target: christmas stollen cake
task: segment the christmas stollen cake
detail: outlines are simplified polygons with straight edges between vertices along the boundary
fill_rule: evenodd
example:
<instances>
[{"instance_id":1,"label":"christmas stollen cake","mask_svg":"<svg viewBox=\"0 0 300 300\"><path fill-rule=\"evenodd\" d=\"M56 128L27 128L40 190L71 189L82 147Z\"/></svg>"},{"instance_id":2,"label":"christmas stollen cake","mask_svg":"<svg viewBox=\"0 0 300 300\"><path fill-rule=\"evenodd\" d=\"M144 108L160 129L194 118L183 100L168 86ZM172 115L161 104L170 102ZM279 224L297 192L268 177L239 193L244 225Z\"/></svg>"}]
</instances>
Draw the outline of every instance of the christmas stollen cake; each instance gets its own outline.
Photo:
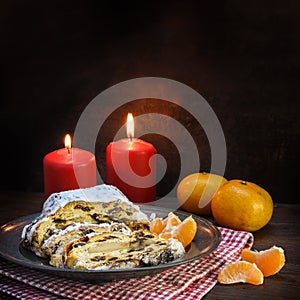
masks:
<instances>
[{"instance_id":1,"label":"christmas stollen cake","mask_svg":"<svg viewBox=\"0 0 300 300\"><path fill-rule=\"evenodd\" d=\"M60 268L83 269L112 269L129 268L164 263L181 257L185 254L185 250L180 242L174 239L165 240L150 231L150 222L146 214L140 211L140 207L129 201L124 194L115 187L103 184L91 188L75 190L52 194L44 203L42 213L29 224L25 226L22 232L22 242L25 247L41 257L49 258L49 265Z\"/></svg>"},{"instance_id":2,"label":"christmas stollen cake","mask_svg":"<svg viewBox=\"0 0 300 300\"><path fill-rule=\"evenodd\" d=\"M42 248L43 243L53 234L75 223L88 223L92 224L111 223L115 222L122 223L133 229L149 228L149 221L147 216L142 212L138 206L129 201L123 193L113 186L103 184L91 188L79 189L52 194L44 203L41 215L39 216L24 228L22 233L23 243L25 247L35 252L39 256L44 257L48 256L44 252Z\"/></svg>"}]
</instances>

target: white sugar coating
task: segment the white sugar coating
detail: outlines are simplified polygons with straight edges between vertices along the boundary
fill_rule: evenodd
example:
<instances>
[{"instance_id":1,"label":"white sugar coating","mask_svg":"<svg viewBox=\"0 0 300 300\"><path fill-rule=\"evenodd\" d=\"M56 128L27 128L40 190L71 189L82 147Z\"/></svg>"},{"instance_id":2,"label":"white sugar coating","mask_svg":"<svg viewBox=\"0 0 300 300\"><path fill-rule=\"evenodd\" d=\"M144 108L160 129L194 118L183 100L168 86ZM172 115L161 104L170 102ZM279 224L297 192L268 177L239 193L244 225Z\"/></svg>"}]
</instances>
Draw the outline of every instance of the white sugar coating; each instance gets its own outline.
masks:
<instances>
[{"instance_id":1,"label":"white sugar coating","mask_svg":"<svg viewBox=\"0 0 300 300\"><path fill-rule=\"evenodd\" d=\"M102 184L89 188L66 191L58 193L53 193L44 203L42 212L40 216L39 216L29 224L24 227L21 235L22 239L26 239L27 241L31 242L36 229L39 224L44 221L48 220L50 215L54 214L59 208L64 207L67 203L75 201L81 200L89 202L101 202L106 203L118 200L126 203L130 208L137 210L132 217L135 221L145 220L149 221L147 215L140 211L140 207L134 204L117 188L113 186L109 185Z\"/></svg>"},{"instance_id":2,"label":"white sugar coating","mask_svg":"<svg viewBox=\"0 0 300 300\"><path fill-rule=\"evenodd\" d=\"M29 224L25 226L24 227L21 234L21 238L25 240L31 244L33 236L37 227L41 222L46 221L50 218L49 217L42 214L35 219ZM31 245L30 248L37 256L41 256L41 254L37 251L33 245Z\"/></svg>"},{"instance_id":3,"label":"white sugar coating","mask_svg":"<svg viewBox=\"0 0 300 300\"><path fill-rule=\"evenodd\" d=\"M21 238L23 239L26 237L27 240L31 241L33 234L36 228L41 222L46 221L50 218L49 217L45 215L42 214L39 216L30 223L24 227L22 231Z\"/></svg>"},{"instance_id":4,"label":"white sugar coating","mask_svg":"<svg viewBox=\"0 0 300 300\"><path fill-rule=\"evenodd\" d=\"M119 200L124 202L136 210L140 212L140 213L136 216L138 220L148 220L147 216L141 212L138 206L133 204L119 189L114 186L103 184L89 188L79 189L66 191L58 193L54 193L44 202L43 209L43 214L51 214L56 212L59 208L64 206L71 201L76 201L80 200L90 202L101 202L106 203L114 201Z\"/></svg>"}]
</instances>

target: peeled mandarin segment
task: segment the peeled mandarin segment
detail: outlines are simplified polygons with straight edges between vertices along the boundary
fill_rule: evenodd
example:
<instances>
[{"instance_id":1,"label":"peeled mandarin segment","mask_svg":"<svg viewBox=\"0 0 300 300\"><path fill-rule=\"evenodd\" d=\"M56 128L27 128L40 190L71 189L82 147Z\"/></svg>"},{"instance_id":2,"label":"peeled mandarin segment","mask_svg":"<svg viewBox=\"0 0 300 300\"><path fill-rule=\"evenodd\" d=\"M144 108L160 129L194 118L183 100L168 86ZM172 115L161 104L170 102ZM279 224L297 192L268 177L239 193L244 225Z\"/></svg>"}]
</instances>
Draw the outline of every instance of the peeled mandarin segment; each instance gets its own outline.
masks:
<instances>
[{"instance_id":1,"label":"peeled mandarin segment","mask_svg":"<svg viewBox=\"0 0 300 300\"><path fill-rule=\"evenodd\" d=\"M259 285L263 284L263 280L264 280L263 274L260 269L256 266L256 264L245 261L240 261L226 265L219 273L218 276L218 282L224 284L245 283L249 283L255 285Z\"/></svg>"},{"instance_id":2,"label":"peeled mandarin segment","mask_svg":"<svg viewBox=\"0 0 300 300\"><path fill-rule=\"evenodd\" d=\"M163 222L160 218L156 218L153 220L152 221L150 225L150 231L154 233L159 234L161 233L164 227L163 226Z\"/></svg>"},{"instance_id":3,"label":"peeled mandarin segment","mask_svg":"<svg viewBox=\"0 0 300 300\"><path fill-rule=\"evenodd\" d=\"M257 266L262 272L265 277L273 275L279 272L284 265L285 263L285 256L284 251L281 247L274 246L269 249L261 251L253 251L248 249L244 249L241 254L243 260L253 263L255 263Z\"/></svg>"},{"instance_id":4,"label":"peeled mandarin segment","mask_svg":"<svg viewBox=\"0 0 300 300\"><path fill-rule=\"evenodd\" d=\"M161 238L168 239L173 237L171 233L166 232L166 233L163 232L159 234L160 239Z\"/></svg>"},{"instance_id":5,"label":"peeled mandarin segment","mask_svg":"<svg viewBox=\"0 0 300 300\"><path fill-rule=\"evenodd\" d=\"M184 247L188 246L191 243L195 236L197 231L197 225L195 221L192 217L192 216L187 217L182 223L177 226L173 233L173 237L180 241Z\"/></svg>"},{"instance_id":6,"label":"peeled mandarin segment","mask_svg":"<svg viewBox=\"0 0 300 300\"><path fill-rule=\"evenodd\" d=\"M165 228L160 232L159 237L167 239L172 238L174 238L181 242L184 248L185 247L187 246L191 243L195 236L197 231L197 225L195 221L192 216L187 217L184 221L180 222L182 221L175 215L176 214L170 213L167 220ZM164 223L165 219L162 222Z\"/></svg>"},{"instance_id":7,"label":"peeled mandarin segment","mask_svg":"<svg viewBox=\"0 0 300 300\"><path fill-rule=\"evenodd\" d=\"M171 229L175 226L179 225L181 222L181 221L177 215L176 215L172 212L171 212L167 215L169 216L162 221L163 225L163 229Z\"/></svg>"},{"instance_id":8,"label":"peeled mandarin segment","mask_svg":"<svg viewBox=\"0 0 300 300\"><path fill-rule=\"evenodd\" d=\"M154 233L159 234L163 232L164 231L170 231L174 230L174 227L181 223L181 220L172 212L170 212L166 218L162 220L161 218L156 218L153 220L152 221L150 225L150 231L152 231Z\"/></svg>"}]
</instances>

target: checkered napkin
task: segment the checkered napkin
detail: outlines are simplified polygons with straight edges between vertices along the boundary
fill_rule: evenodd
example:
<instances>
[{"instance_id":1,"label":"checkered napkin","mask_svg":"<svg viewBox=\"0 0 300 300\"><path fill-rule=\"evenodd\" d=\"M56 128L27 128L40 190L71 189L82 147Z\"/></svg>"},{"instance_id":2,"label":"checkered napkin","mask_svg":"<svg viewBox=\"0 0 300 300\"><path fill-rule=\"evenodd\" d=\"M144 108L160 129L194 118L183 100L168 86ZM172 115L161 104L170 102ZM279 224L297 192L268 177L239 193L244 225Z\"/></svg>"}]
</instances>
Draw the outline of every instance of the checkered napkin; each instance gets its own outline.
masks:
<instances>
[{"instance_id":1,"label":"checkered napkin","mask_svg":"<svg viewBox=\"0 0 300 300\"><path fill-rule=\"evenodd\" d=\"M167 299L200 299L212 289L217 281L217 274L225 264L239 260L243 248L251 248L253 243L253 235L247 232L237 231L218 227L222 235L222 240L218 248L208 255L198 260L169 269L155 275L116 281L108 283L96 284L84 281L74 280L59 277L13 264L4 260L0 259L0 291L16 297L18 299L28 299L32 300L43 299L67 299L86 300L91 299L95 300L100 299L130 299L134 300Z\"/></svg>"}]
</instances>

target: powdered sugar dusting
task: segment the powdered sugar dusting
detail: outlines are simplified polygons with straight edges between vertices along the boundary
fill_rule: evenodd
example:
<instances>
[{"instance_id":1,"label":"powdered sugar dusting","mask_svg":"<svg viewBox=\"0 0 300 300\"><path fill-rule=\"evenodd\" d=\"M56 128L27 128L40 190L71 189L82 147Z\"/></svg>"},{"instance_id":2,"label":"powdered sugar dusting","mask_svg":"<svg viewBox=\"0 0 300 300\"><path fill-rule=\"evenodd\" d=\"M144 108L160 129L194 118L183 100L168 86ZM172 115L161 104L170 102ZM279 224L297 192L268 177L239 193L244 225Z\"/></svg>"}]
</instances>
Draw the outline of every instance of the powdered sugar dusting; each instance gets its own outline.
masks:
<instances>
[{"instance_id":1,"label":"powdered sugar dusting","mask_svg":"<svg viewBox=\"0 0 300 300\"><path fill-rule=\"evenodd\" d=\"M44 203L42 212L40 216L36 218L33 222L27 225L23 229L22 234L22 238L26 240L29 244L31 242L35 231L37 227L41 222L45 221L60 208L65 206L67 203L80 200L90 202L101 202L106 203L114 201L119 201L124 202L134 210L136 210L132 216L136 221L144 220L148 220L147 215L140 211L139 207L131 202L119 189L114 186L103 184L89 188L79 189L66 191L58 193L54 193L48 197L48 198Z\"/></svg>"},{"instance_id":2,"label":"powdered sugar dusting","mask_svg":"<svg viewBox=\"0 0 300 300\"><path fill-rule=\"evenodd\" d=\"M44 202L43 209L43 214L52 214L61 207L64 207L68 202L73 201L79 200L91 202L109 202L113 201L118 200L125 202L133 207L139 211L139 207L135 205L130 201L128 199L120 190L113 186L109 185L101 184L103 185L99 185L89 188L79 189L61 192L59 193L54 193Z\"/></svg>"}]
</instances>

